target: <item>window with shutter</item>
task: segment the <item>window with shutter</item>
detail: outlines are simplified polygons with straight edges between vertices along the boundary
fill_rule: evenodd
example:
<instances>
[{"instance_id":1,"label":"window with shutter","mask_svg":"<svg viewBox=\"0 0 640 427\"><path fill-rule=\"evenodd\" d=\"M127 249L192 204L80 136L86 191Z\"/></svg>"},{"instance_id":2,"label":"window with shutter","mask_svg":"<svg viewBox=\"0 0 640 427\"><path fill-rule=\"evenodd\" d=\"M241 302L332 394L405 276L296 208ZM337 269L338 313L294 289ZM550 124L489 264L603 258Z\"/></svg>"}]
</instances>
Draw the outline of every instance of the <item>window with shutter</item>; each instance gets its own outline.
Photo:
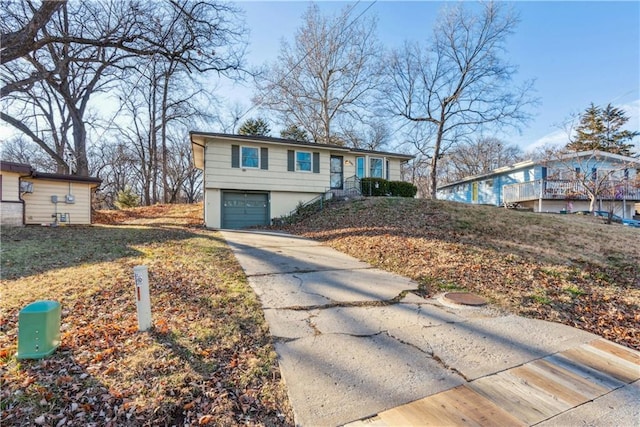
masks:
<instances>
[{"instance_id":1,"label":"window with shutter","mask_svg":"<svg viewBox=\"0 0 640 427\"><path fill-rule=\"evenodd\" d=\"M293 150L288 150L287 153L287 170L290 171L295 171L295 151Z\"/></svg>"},{"instance_id":2,"label":"window with shutter","mask_svg":"<svg viewBox=\"0 0 640 427\"><path fill-rule=\"evenodd\" d=\"M231 148L231 167L234 168L239 168L240 166L240 160L239 162L240 157L239 152L240 154L240 147L237 145L232 145Z\"/></svg>"}]
</instances>

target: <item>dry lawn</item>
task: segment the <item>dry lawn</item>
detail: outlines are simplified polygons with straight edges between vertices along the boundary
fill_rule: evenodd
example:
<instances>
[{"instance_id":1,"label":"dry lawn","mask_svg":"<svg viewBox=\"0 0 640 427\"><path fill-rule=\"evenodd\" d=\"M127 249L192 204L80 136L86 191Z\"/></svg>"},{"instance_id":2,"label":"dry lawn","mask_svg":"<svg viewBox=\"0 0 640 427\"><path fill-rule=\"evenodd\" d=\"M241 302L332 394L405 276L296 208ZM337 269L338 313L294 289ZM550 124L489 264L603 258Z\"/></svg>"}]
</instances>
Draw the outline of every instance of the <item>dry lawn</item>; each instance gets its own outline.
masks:
<instances>
[{"instance_id":1,"label":"dry lawn","mask_svg":"<svg viewBox=\"0 0 640 427\"><path fill-rule=\"evenodd\" d=\"M371 198L367 200L339 203L294 225L286 227L287 231L323 241L335 248L381 268L412 278L418 282L424 296L450 290L465 290L480 294L499 306L516 314L563 323L583 329L640 351L640 230L616 224L606 225L599 219L584 216L540 214L512 211L494 207L465 205L448 202L392 198Z\"/></svg>"},{"instance_id":2,"label":"dry lawn","mask_svg":"<svg viewBox=\"0 0 640 427\"><path fill-rule=\"evenodd\" d=\"M221 237L200 227L202 205L184 207L158 206L150 208L98 213L97 219L107 225L50 228L32 227L2 230L2 271L0 311L1 425L240 425L291 425L293 419L259 302L247 283L244 274ZM58 300L62 307L62 344L53 355L40 361L16 360L18 311L27 304L42 299ZM150 332L138 332L132 268L141 264L148 265L154 326Z\"/></svg>"}]
</instances>

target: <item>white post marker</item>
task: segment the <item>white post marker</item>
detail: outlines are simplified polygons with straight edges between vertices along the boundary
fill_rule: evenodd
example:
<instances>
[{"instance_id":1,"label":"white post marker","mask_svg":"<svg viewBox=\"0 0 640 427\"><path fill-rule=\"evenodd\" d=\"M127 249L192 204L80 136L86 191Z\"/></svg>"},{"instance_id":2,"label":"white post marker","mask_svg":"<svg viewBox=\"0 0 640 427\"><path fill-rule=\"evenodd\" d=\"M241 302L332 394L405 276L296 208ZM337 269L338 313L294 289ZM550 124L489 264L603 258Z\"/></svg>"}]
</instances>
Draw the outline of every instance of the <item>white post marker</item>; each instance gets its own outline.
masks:
<instances>
[{"instance_id":1,"label":"white post marker","mask_svg":"<svg viewBox=\"0 0 640 427\"><path fill-rule=\"evenodd\" d=\"M136 290L136 301L139 329L141 331L145 331L151 328L152 324L150 300L148 276L148 270L147 266L140 265L142 266L135 266L133 270L134 272L134 278Z\"/></svg>"}]
</instances>

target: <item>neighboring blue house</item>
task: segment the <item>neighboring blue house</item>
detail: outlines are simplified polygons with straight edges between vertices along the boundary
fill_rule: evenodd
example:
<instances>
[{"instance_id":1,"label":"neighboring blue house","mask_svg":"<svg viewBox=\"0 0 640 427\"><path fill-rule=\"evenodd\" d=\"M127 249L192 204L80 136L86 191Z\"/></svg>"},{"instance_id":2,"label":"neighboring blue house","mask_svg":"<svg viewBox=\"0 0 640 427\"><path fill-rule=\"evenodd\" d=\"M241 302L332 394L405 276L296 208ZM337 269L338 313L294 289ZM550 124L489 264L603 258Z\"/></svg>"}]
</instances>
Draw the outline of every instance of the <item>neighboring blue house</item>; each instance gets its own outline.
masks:
<instances>
[{"instance_id":1,"label":"neighboring blue house","mask_svg":"<svg viewBox=\"0 0 640 427\"><path fill-rule=\"evenodd\" d=\"M634 158L598 151L577 152L551 161L526 161L497 169L489 173L465 178L439 187L436 192L439 199L474 204L484 204L500 206L518 206L532 209L536 212L552 212L583 211L590 210L590 199L586 187L596 190L598 196L595 210L610 210L625 218L631 218L640 205L634 206L640 199L640 160Z\"/></svg>"}]
</instances>

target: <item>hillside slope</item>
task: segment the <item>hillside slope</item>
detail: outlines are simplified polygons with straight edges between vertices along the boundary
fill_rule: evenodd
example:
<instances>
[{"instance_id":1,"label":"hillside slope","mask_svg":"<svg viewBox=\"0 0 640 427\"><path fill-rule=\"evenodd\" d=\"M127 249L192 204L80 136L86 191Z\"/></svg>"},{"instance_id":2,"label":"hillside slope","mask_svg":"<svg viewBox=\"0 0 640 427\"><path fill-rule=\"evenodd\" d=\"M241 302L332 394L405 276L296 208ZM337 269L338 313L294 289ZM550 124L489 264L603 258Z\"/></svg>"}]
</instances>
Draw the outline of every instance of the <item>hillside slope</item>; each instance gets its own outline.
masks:
<instances>
[{"instance_id":1,"label":"hillside slope","mask_svg":"<svg viewBox=\"0 0 640 427\"><path fill-rule=\"evenodd\" d=\"M453 289L463 289L480 294L513 313L572 325L636 349L640 349L640 230L615 224L607 225L595 218L573 215L557 215L517 212L495 207L466 205L439 201L391 198L370 199L337 204L283 230L324 241L332 247L384 269L410 277L419 283L425 296Z\"/></svg>"}]
</instances>

